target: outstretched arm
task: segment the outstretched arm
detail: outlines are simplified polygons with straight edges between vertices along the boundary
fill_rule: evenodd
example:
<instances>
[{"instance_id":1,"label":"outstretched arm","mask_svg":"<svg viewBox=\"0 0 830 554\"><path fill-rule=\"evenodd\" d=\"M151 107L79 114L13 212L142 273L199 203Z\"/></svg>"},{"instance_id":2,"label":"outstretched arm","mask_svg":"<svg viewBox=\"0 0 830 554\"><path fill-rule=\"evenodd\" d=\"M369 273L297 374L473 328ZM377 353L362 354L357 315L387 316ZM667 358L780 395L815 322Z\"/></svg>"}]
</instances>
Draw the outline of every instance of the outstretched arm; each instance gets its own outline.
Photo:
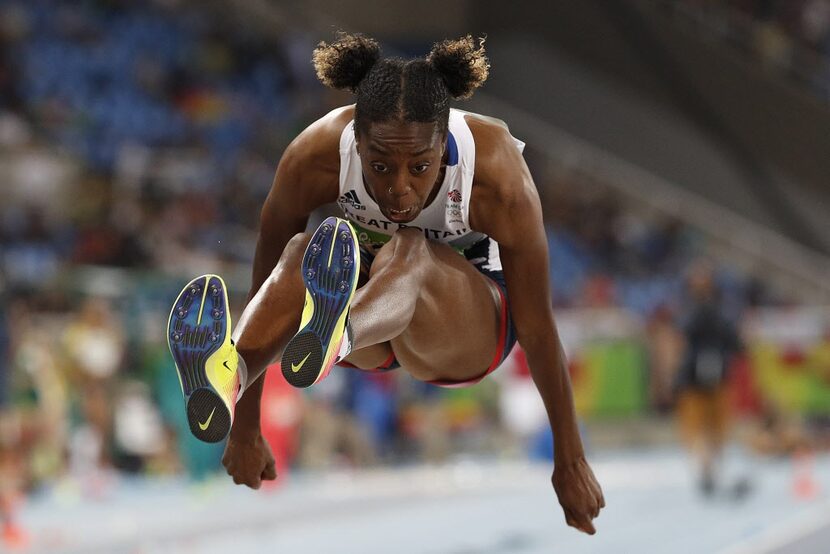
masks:
<instances>
[{"instance_id":1,"label":"outstretched arm","mask_svg":"<svg viewBox=\"0 0 830 554\"><path fill-rule=\"evenodd\" d=\"M476 183L471 224L477 229L487 233L498 242L514 320L519 340L526 353L532 377L544 403L555 440L553 483L568 524L590 534L596 533L592 521L605 504L601 489L585 459L583 446L579 435L566 360L552 313L548 261L548 251L538 195L526 164L506 130L486 127L475 136L477 148Z\"/></svg>"},{"instance_id":2,"label":"outstretched arm","mask_svg":"<svg viewBox=\"0 0 830 554\"><path fill-rule=\"evenodd\" d=\"M270 192L262 208L259 231L253 266L251 287L246 302L246 307L256 295L276 265L290 239L295 235L304 231L310 214L316 208L337 199L339 166L339 138L343 128L352 117L353 109L344 108L332 112L306 129L288 146L279 163ZM273 361L279 352L246 353L245 362L253 381L243 384L246 388L235 409L235 415L223 463L236 482L258 488L262 479L275 479L272 455L261 435L260 413L265 367Z\"/></svg>"}]
</instances>

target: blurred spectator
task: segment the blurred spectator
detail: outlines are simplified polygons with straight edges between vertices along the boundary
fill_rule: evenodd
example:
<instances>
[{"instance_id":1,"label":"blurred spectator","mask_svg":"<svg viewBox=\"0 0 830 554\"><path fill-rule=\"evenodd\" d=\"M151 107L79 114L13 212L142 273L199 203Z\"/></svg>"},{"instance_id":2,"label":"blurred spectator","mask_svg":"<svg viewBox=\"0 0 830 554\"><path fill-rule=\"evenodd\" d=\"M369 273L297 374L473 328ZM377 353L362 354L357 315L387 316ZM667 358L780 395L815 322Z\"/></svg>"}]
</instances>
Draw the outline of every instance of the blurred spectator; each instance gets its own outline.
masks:
<instances>
[{"instance_id":1,"label":"blurred spectator","mask_svg":"<svg viewBox=\"0 0 830 554\"><path fill-rule=\"evenodd\" d=\"M25 478L26 474L25 465L25 457L20 450L19 422L15 421L10 412L0 413L0 545L9 550L23 549L29 541L28 535L17 519L18 506L26 487Z\"/></svg>"},{"instance_id":2,"label":"blurred spectator","mask_svg":"<svg viewBox=\"0 0 830 554\"><path fill-rule=\"evenodd\" d=\"M807 0L804 4L800 23L804 37L808 44L818 50L830 55L830 1L826 0Z\"/></svg>"},{"instance_id":3,"label":"blurred spectator","mask_svg":"<svg viewBox=\"0 0 830 554\"><path fill-rule=\"evenodd\" d=\"M712 267L705 263L698 263L691 270L688 282L691 306L687 322L684 327L686 342L685 354L677 378L678 401L677 408L682 437L698 466L700 489L707 495L714 493L716 485L716 466L728 435L730 422L730 402L727 378L732 359L741 349L736 326L722 315Z\"/></svg>"},{"instance_id":4,"label":"blurred spectator","mask_svg":"<svg viewBox=\"0 0 830 554\"><path fill-rule=\"evenodd\" d=\"M90 298L84 302L75 318L68 323L63 339L63 344L68 360L70 377L77 391L81 393L78 399L84 423L84 431L89 437L77 444L83 444L97 450L97 454L89 454L90 460L103 467L108 467L111 462L113 431L113 409L112 400L115 390L115 380L124 360L125 350L125 337L120 320L116 318L108 301L102 298Z\"/></svg>"},{"instance_id":5,"label":"blurred spectator","mask_svg":"<svg viewBox=\"0 0 830 554\"><path fill-rule=\"evenodd\" d=\"M804 425L795 414L786 414L769 402L763 411L759 426L750 433L748 437L749 446L756 452L760 454L782 457L791 455L811 448L812 444Z\"/></svg>"},{"instance_id":6,"label":"blurred spectator","mask_svg":"<svg viewBox=\"0 0 830 554\"><path fill-rule=\"evenodd\" d=\"M35 322L31 307L26 300L17 299L7 304L6 327L10 341L10 352L4 362L12 372L3 384L6 403L0 409L0 519L3 525L2 538L7 547L14 548L26 547L28 536L15 520L16 509L24 493L60 475L64 467L68 410L66 385L60 374L59 362L54 352L54 340L40 324Z\"/></svg>"},{"instance_id":7,"label":"blurred spectator","mask_svg":"<svg viewBox=\"0 0 830 554\"><path fill-rule=\"evenodd\" d=\"M65 467L69 414L68 384L62 372L61 359L57 353L58 345L54 335L41 315L34 312L26 300L17 300L12 305L10 322L13 350L14 381L10 387L15 398L14 410L20 418L20 435L19 454L28 459L24 481L27 486L36 486L61 475Z\"/></svg>"},{"instance_id":8,"label":"blurred spectator","mask_svg":"<svg viewBox=\"0 0 830 554\"><path fill-rule=\"evenodd\" d=\"M500 385L499 403L500 419L510 436L518 440L523 451L535 455L534 449L537 445L533 440L541 435L550 436L550 430L546 412L533 382L525 353L521 346L517 344L493 377Z\"/></svg>"},{"instance_id":9,"label":"blurred spectator","mask_svg":"<svg viewBox=\"0 0 830 554\"><path fill-rule=\"evenodd\" d=\"M447 461L454 452L451 433L450 410L447 400L447 391L424 383L409 381L399 400L400 407L399 418L399 431L406 444L404 454L415 457L428 463L441 463Z\"/></svg>"},{"instance_id":10,"label":"blurred spectator","mask_svg":"<svg viewBox=\"0 0 830 554\"><path fill-rule=\"evenodd\" d=\"M354 414L349 411L351 392L348 382L353 379L355 370L348 368L338 368L323 381L308 391L310 402L305 403L300 431L300 441L298 460L303 467L312 468L324 468L340 465L361 467L376 464L378 457L378 453L368 431L360 426Z\"/></svg>"},{"instance_id":11,"label":"blurred spectator","mask_svg":"<svg viewBox=\"0 0 830 554\"><path fill-rule=\"evenodd\" d=\"M275 484L283 484L298 451L298 431L301 423L304 404L300 391L288 384L282 376L279 364L273 364L265 375L265 381L261 403L261 428L262 434L271 448L275 461L275 468L279 479Z\"/></svg>"},{"instance_id":12,"label":"blurred spectator","mask_svg":"<svg viewBox=\"0 0 830 554\"><path fill-rule=\"evenodd\" d=\"M10 549L25 546L26 534L18 524L15 516L18 499L25 487L23 479L25 473L24 458L20 452L19 422L16 417L11 402L12 369L10 362L10 354L9 319L6 315L7 305L5 291L0 280L0 528L3 544Z\"/></svg>"},{"instance_id":13,"label":"blurred spectator","mask_svg":"<svg viewBox=\"0 0 830 554\"><path fill-rule=\"evenodd\" d=\"M33 205L15 212L7 213L4 228L0 230L5 243L2 253L2 260L9 286L13 288L36 288L45 284L55 277L61 265L59 240L54 234L42 210Z\"/></svg>"},{"instance_id":14,"label":"blurred spectator","mask_svg":"<svg viewBox=\"0 0 830 554\"><path fill-rule=\"evenodd\" d=\"M682 333L675 323L673 314L670 308L664 304L655 309L646 326L649 357L649 398L651 407L659 414L666 414L673 408L675 379L684 353L685 341Z\"/></svg>"}]
</instances>

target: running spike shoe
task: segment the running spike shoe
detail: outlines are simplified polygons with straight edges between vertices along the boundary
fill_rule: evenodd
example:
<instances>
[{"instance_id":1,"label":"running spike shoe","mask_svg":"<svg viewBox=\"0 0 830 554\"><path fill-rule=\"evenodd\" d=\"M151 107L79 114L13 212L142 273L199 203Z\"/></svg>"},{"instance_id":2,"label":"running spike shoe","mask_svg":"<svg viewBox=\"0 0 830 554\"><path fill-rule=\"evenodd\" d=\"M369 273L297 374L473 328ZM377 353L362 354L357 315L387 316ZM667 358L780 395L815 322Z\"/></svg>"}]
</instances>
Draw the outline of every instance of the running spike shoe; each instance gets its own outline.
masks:
<instances>
[{"instance_id":1,"label":"running spike shoe","mask_svg":"<svg viewBox=\"0 0 830 554\"><path fill-rule=\"evenodd\" d=\"M173 358L186 404L187 417L191 431L196 438L206 442L219 442L227 436L231 426L239 384L238 367L238 356L230 334L231 322L226 286L218 275L204 275L193 280L182 290L172 307L168 322L168 345Z\"/></svg>"},{"instance_id":2,"label":"running spike shoe","mask_svg":"<svg viewBox=\"0 0 830 554\"><path fill-rule=\"evenodd\" d=\"M282 374L291 385L301 388L311 386L326 377L337 359L347 326L349 308L357 286L360 264L360 252L355 231L349 222L335 217L329 217L314 232L304 254L301 269L306 291L304 307L298 333L289 341L284 351L281 362Z\"/></svg>"}]
</instances>

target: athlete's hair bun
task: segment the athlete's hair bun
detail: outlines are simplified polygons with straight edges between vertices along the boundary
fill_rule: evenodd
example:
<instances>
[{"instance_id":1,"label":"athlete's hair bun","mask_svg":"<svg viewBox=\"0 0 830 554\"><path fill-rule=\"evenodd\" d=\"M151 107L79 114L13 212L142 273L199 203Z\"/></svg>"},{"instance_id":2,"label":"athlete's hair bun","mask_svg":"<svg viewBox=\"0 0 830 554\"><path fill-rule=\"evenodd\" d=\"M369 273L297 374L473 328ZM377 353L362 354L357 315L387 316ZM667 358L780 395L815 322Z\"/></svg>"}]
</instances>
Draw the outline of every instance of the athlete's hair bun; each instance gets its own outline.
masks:
<instances>
[{"instance_id":1,"label":"athlete's hair bun","mask_svg":"<svg viewBox=\"0 0 830 554\"><path fill-rule=\"evenodd\" d=\"M469 35L456 40L446 40L435 44L426 60L440 73L447 88L453 98L458 99L469 98L475 89L481 86L487 79L489 72L489 63L484 50L484 38L479 39L478 47L476 47L476 40Z\"/></svg>"},{"instance_id":2,"label":"athlete's hair bun","mask_svg":"<svg viewBox=\"0 0 830 554\"><path fill-rule=\"evenodd\" d=\"M359 84L380 58L380 47L375 40L360 34L348 34L344 32L338 32L335 41L331 43L321 42L314 51L312 60L319 80L328 87L354 92Z\"/></svg>"}]
</instances>

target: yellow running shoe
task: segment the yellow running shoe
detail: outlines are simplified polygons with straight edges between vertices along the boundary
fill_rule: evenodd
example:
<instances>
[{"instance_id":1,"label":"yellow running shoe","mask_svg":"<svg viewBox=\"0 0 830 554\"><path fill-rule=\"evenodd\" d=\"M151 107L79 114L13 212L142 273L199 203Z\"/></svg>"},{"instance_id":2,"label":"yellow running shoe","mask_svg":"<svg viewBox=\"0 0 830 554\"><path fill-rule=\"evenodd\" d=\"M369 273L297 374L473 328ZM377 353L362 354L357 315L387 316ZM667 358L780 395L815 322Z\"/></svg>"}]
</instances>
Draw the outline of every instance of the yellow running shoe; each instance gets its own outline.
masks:
<instances>
[{"instance_id":1,"label":"yellow running shoe","mask_svg":"<svg viewBox=\"0 0 830 554\"><path fill-rule=\"evenodd\" d=\"M349 306L357 288L360 266L360 252L356 233L349 222L330 216L315 231L306 249L302 264L302 272L306 290L305 304L298 333L289 341L283 353L281 364L282 373L288 382L295 387L307 387L325 378L336 361L347 329Z\"/></svg>"},{"instance_id":2,"label":"yellow running shoe","mask_svg":"<svg viewBox=\"0 0 830 554\"><path fill-rule=\"evenodd\" d=\"M190 429L195 437L206 442L218 442L226 437L231 427L237 393L239 388L238 357L234 344L230 337L231 324L226 287L222 279L216 275L204 275L193 280L182 290L172 307L168 322L168 346L173 357L186 405L186 411Z\"/></svg>"}]
</instances>

